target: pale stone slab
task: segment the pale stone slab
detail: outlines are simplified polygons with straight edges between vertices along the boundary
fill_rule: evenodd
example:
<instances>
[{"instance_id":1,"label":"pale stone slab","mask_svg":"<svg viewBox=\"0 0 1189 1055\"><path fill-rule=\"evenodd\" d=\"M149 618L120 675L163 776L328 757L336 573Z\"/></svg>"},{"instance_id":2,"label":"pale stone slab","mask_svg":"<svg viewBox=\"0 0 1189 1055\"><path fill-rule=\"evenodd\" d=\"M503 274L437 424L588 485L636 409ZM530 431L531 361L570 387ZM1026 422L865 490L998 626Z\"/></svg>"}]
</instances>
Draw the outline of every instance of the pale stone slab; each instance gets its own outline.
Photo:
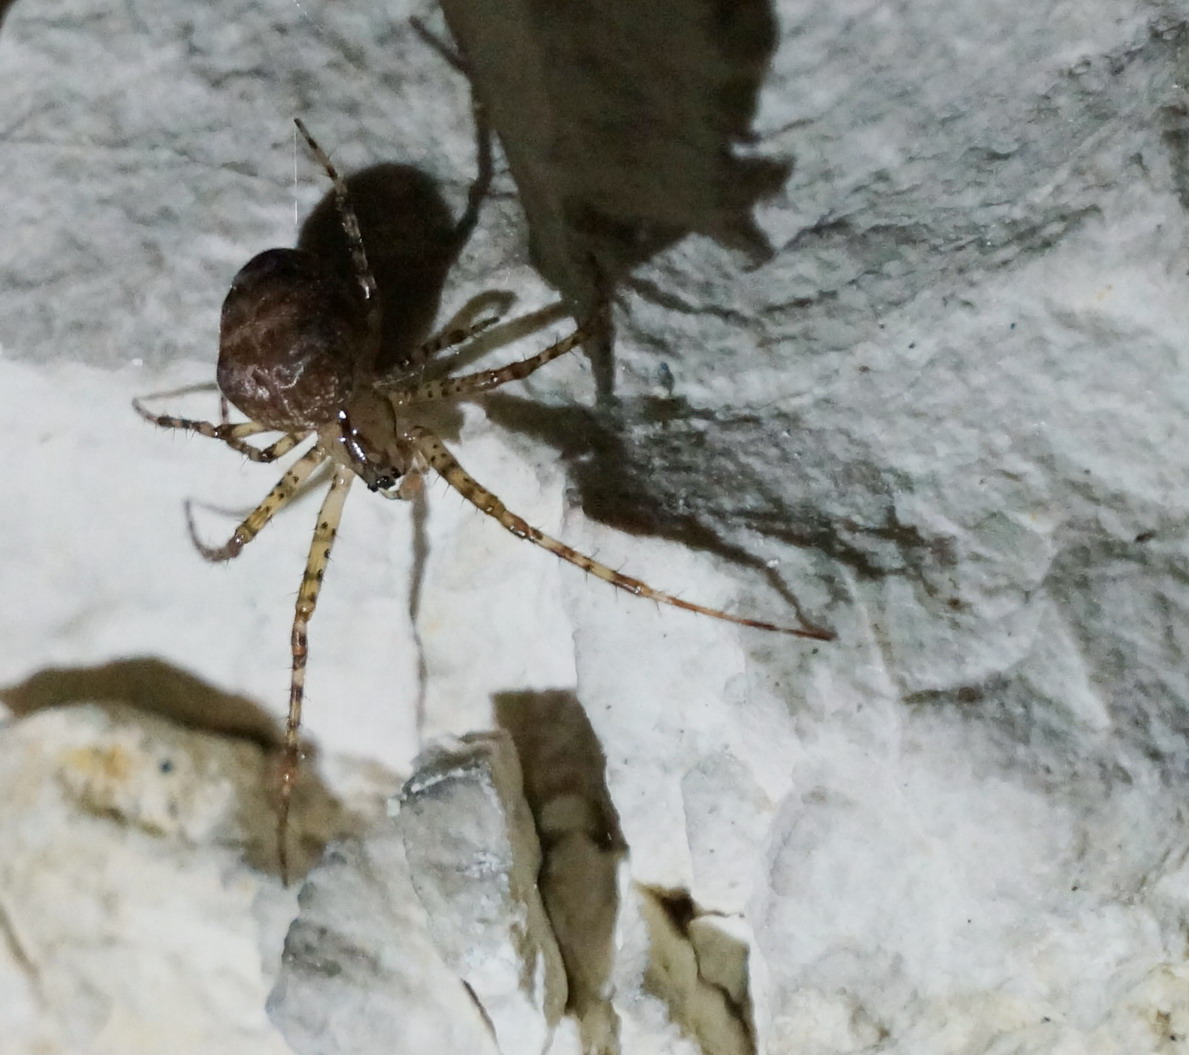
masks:
<instances>
[{"instance_id":1,"label":"pale stone slab","mask_svg":"<svg viewBox=\"0 0 1189 1055\"><path fill-rule=\"evenodd\" d=\"M427 915L434 944L440 956L468 986L490 1022L501 1052L544 1051L565 1007L567 988L561 957L536 884L542 857L531 813L525 801L520 767L507 734L484 734L431 748L403 789L396 821L405 845L413 887Z\"/></svg>"}]
</instances>

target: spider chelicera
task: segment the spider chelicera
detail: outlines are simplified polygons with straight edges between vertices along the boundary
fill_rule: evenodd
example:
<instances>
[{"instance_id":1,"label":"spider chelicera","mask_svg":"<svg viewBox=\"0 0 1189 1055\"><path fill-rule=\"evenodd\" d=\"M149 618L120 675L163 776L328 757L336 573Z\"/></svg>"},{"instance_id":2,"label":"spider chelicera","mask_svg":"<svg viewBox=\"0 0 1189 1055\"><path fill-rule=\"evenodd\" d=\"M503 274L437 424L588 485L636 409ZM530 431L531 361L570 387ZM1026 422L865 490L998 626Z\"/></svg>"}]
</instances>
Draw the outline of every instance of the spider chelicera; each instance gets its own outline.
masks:
<instances>
[{"instance_id":1,"label":"spider chelicera","mask_svg":"<svg viewBox=\"0 0 1189 1055\"><path fill-rule=\"evenodd\" d=\"M132 404L145 419L161 427L191 431L218 440L255 462L273 462L313 439L260 504L241 522L225 545L211 547L198 540L188 505L190 535L201 555L212 562L233 559L300 490L316 469L329 462L334 474L320 509L296 604L291 636L292 670L277 819L278 852L283 876L288 874L286 839L289 807L300 758L299 734L308 648L307 635L348 490L356 478L388 499L410 499L420 488L422 473L430 467L471 504L516 535L633 595L747 627L827 641L834 635L816 627L787 627L735 615L680 599L610 568L533 527L467 473L437 435L417 421L417 408L427 403L472 398L529 375L600 332L600 313L534 356L499 368L426 381L418 370L438 352L466 341L498 321L493 317L449 328L420 346L396 375L381 374L375 365L380 351L381 311L360 228L342 177L299 119L295 125L332 182L340 222L349 245L353 277L345 280L325 258L303 249L271 248L251 259L236 275L222 308L217 383L223 397L250 420L241 423L200 421L149 412L139 399ZM263 448L248 442L248 437L273 432L281 437ZM178 396L190 388L143 398Z\"/></svg>"}]
</instances>

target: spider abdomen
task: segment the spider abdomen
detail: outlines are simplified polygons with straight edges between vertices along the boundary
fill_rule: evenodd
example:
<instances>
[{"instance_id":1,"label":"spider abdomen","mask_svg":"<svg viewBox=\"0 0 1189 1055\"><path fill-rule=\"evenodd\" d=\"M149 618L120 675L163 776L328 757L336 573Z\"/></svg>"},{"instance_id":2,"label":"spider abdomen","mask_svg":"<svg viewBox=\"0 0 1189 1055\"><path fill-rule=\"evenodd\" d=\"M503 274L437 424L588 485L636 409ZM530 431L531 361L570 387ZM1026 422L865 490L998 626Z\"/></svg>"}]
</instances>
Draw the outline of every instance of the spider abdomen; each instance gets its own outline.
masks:
<instances>
[{"instance_id":1,"label":"spider abdomen","mask_svg":"<svg viewBox=\"0 0 1189 1055\"><path fill-rule=\"evenodd\" d=\"M270 249L255 256L237 273L222 309L217 380L221 391L236 408L255 421L283 431L318 427L331 421L351 396L357 366L367 349L368 329L360 297L353 288L333 273L320 257L301 249Z\"/></svg>"}]
</instances>

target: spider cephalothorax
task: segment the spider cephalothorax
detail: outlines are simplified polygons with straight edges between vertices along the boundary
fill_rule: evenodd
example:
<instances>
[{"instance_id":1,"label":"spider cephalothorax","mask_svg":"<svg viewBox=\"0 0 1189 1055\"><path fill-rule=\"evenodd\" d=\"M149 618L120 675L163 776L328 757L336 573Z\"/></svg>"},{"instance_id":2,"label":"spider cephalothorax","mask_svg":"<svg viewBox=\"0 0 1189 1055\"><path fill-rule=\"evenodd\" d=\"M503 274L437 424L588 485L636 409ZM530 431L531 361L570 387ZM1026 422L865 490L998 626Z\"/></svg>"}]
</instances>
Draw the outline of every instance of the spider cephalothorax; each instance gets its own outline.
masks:
<instances>
[{"instance_id":1,"label":"spider cephalothorax","mask_svg":"<svg viewBox=\"0 0 1189 1055\"><path fill-rule=\"evenodd\" d=\"M214 548L198 540L190 520L191 535L199 551L210 560L232 559L295 495L318 467L329 462L335 470L319 513L297 601L292 633L292 670L277 834L282 871L287 872L285 837L289 803L299 762L299 733L307 651L307 634L347 492L355 478L390 498L410 497L418 488L421 473L430 467L472 504L515 534L633 595L747 627L828 641L834 635L818 627L783 627L685 601L610 568L528 524L467 473L434 432L417 420L419 405L471 398L528 375L578 346L600 329L597 317L530 358L494 369L428 380L415 370L443 349L462 343L497 320L457 321L416 349L400 378L376 376L381 327L376 286L345 185L329 159L298 120L297 127L331 179L353 266L352 282L344 279L321 257L305 250L271 249L257 255L236 275L223 308L217 380L221 394L250 420L241 423L200 421L150 413L136 400L133 406L148 420L164 427L190 430L221 441L255 461L271 462L312 440L261 503L240 524L226 544ZM271 431L283 434L264 448L247 442L246 438Z\"/></svg>"},{"instance_id":2,"label":"spider cephalothorax","mask_svg":"<svg viewBox=\"0 0 1189 1055\"><path fill-rule=\"evenodd\" d=\"M373 368L378 353L379 329L374 285L369 279L357 284L345 282L324 258L304 249L276 248L259 253L237 273L222 308L217 384L229 402L253 421L282 432L300 428L316 432L320 446L336 463L354 472L372 490L395 498L403 495L394 489L415 460L415 449L399 428L391 402L375 392ZM351 245L367 265L361 242Z\"/></svg>"},{"instance_id":3,"label":"spider cephalothorax","mask_svg":"<svg viewBox=\"0 0 1189 1055\"><path fill-rule=\"evenodd\" d=\"M393 490L415 459L415 448L402 434L391 402L376 392L371 371L378 349L378 328L369 324L370 302L362 298L358 288L343 281L323 258L302 249L269 249L257 255L236 275L222 309L217 380L219 389L232 405L258 424L279 430L305 429L317 433L319 446L337 463L357 474L371 490L400 498Z\"/></svg>"}]
</instances>

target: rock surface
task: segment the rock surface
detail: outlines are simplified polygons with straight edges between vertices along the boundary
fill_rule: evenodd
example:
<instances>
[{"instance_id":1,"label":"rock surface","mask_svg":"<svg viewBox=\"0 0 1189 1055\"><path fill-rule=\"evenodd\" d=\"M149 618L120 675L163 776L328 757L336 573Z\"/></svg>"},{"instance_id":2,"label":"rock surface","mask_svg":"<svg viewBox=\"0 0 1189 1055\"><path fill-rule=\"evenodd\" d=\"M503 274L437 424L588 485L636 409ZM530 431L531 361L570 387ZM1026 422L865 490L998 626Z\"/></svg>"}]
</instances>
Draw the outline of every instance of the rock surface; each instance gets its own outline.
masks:
<instances>
[{"instance_id":1,"label":"rock surface","mask_svg":"<svg viewBox=\"0 0 1189 1055\"><path fill-rule=\"evenodd\" d=\"M543 862L532 815L524 799L521 771L512 743L507 736L472 735L456 743L437 745L419 759L415 774L404 786L396 818L414 890L426 912L435 947L484 1010L499 1050L544 1050L567 1004L567 987L561 958L536 881Z\"/></svg>"},{"instance_id":2,"label":"rock surface","mask_svg":"<svg viewBox=\"0 0 1189 1055\"><path fill-rule=\"evenodd\" d=\"M1116 0L880 5L779 0L746 156L795 167L754 216L772 255L741 254L720 225L666 244L619 288L614 361L565 360L441 424L464 464L529 521L609 563L690 599L791 622L800 611L839 634L822 646L740 630L634 601L527 546L431 484L425 515L353 494L310 638L308 729L328 757L365 754L406 775L427 742L499 726L500 699L568 693L587 716L610 811L555 787L532 806L542 845L556 838L554 890L587 873L619 891L614 920L567 921L598 953L584 989L603 1026L563 1018L553 1041L558 1055L615 1035L624 1052L716 1049L697 1009L691 962L764 1053L1172 1053L1189 1031L1189 972L1184 955L1189 583L1186 359L1189 171L1185 4ZM415 165L434 181L449 216L460 216L476 168L466 83L407 24L427 9L272 3L94 5L24 0L7 11L1 32L0 431L5 446L0 683L153 656L279 713L285 697L291 606L315 511L302 501L225 571L202 566L187 542L180 503L191 496L241 514L276 477L201 439L154 432L127 409L130 396L212 379L219 306L235 270L262 248L292 244L326 182L293 141L290 120L300 114L348 174L383 161ZM147 1037L144 1050L282 1050L262 1015L267 965L223 1002L233 944L255 965L280 947L212 876L242 875L235 846L151 862L179 895L147 925L101 894L126 836L167 802L146 783L106 827L93 816L70 872L92 895L19 885L6 903L4 1037ZM583 218L611 241L630 232L579 200L530 209L564 228L527 231L514 192L528 147L502 116L509 145L478 227L439 298L445 314L485 289L514 291L520 311L553 298L529 267L530 243L564 283ZM125 1002L32 982L49 938L98 932L89 978L127 987ZM136 1001L164 969L213 971L172 1024ZM408 925L407 1004L432 1031L426 979L443 977L429 938ZM645 57L662 83L685 84L678 30L661 24ZM585 118L560 99L557 113L609 138L605 161L637 131L597 104ZM62 805L32 794L4 807L33 836ZM619 51L600 74L629 102L642 56ZM590 41L609 5L558 6L550 35L572 18ZM24 720L0 732L5 787L20 770ZM393 1050L415 1051L419 1033L392 1035L397 996L374 1026ZM137 946L146 931L219 953ZM229 534L233 519L200 509L203 537ZM51 878L33 855L5 868ZM343 977L320 996L348 1008ZM665 194L635 169L653 210ZM378 869L362 848L339 864ZM64 796L57 762L39 780ZM639 201L625 184L619 219Z\"/></svg>"},{"instance_id":3,"label":"rock surface","mask_svg":"<svg viewBox=\"0 0 1189 1055\"><path fill-rule=\"evenodd\" d=\"M0 844L5 848L0 878L0 995L4 1027L0 1050L14 1054L157 1053L164 1049L190 1053L283 1053L291 1050L263 1011L276 974L280 947L294 910L294 897L268 869L276 861L273 824L274 769L257 744L191 730L126 706L89 704L47 709L6 724L0 734L0 765L5 792L0 801ZM307 786L294 811L295 833L322 841L356 827L324 792Z\"/></svg>"}]
</instances>

